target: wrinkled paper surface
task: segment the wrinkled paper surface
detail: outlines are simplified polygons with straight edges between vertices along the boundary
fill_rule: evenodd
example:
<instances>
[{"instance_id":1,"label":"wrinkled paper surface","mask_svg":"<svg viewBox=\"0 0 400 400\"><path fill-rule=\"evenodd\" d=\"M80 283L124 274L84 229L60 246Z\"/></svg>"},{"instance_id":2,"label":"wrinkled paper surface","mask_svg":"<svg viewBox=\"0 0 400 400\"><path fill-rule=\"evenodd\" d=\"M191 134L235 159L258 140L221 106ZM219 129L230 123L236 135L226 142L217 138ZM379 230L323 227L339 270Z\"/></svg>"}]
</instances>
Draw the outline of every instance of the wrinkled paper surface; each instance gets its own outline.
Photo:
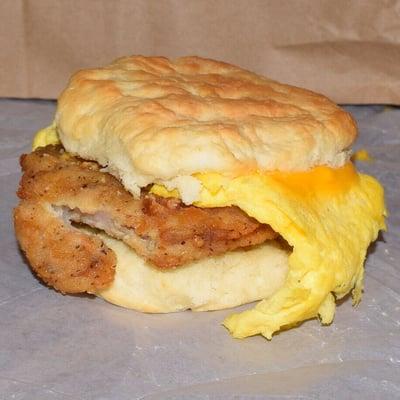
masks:
<instances>
[{"instance_id":1,"label":"wrinkled paper surface","mask_svg":"<svg viewBox=\"0 0 400 400\"><path fill-rule=\"evenodd\" d=\"M293 1L265 0L117 0L1 0L0 5L0 50L0 97L57 98L72 73L79 69L106 65L117 57L134 54L169 56L173 58L186 55L197 55L230 62L277 80L294 85L306 87L329 96L337 102L359 104L400 104L400 0L382 0L297 0Z\"/></svg>"},{"instance_id":2,"label":"wrinkled paper surface","mask_svg":"<svg viewBox=\"0 0 400 400\"><path fill-rule=\"evenodd\" d=\"M46 287L33 277L18 249L13 233L11 210L16 203L15 191L20 177L18 158L21 153L29 151L33 132L51 122L56 103L45 101L4 100L0 101L0 230L0 399L41 400L225 399L400 399L400 109L380 106L348 106L359 122L360 138L355 148L367 148L376 161L359 163L360 169L376 176L386 186L386 197L389 210L388 231L371 249L366 265L365 293L360 306L355 310L348 299L338 306L334 324L324 328L315 320L304 322L301 327L276 335L270 343L260 336L241 340L233 340L220 323L231 311L200 313L186 312L163 315L147 315L113 306L100 299L87 296L64 296Z\"/></svg>"}]
</instances>

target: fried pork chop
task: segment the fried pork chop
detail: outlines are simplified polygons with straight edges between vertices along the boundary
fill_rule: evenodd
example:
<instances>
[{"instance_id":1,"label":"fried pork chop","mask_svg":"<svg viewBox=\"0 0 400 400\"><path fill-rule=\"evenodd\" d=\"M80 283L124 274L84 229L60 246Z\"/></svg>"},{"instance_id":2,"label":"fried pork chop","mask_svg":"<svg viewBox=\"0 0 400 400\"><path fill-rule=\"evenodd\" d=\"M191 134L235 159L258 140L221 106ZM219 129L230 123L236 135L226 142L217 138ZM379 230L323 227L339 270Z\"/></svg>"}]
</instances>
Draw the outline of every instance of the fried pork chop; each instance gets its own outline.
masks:
<instances>
[{"instance_id":1,"label":"fried pork chop","mask_svg":"<svg viewBox=\"0 0 400 400\"><path fill-rule=\"evenodd\" d=\"M109 173L101 171L97 163L83 160L69 155L59 146L48 146L21 157L21 165L24 172L18 192L21 201L14 213L16 233L21 245L35 272L46 282L62 292L92 292L108 286L113 280L116 261L115 254L96 235L80 229L72 223L81 223L104 231L108 234L123 241L144 258L160 268L176 267L192 261L238 248L255 245L276 237L276 233L267 225L260 224L236 207L204 208L183 205L178 199L158 197L144 191L138 200L128 193L120 182Z\"/></svg>"}]
</instances>

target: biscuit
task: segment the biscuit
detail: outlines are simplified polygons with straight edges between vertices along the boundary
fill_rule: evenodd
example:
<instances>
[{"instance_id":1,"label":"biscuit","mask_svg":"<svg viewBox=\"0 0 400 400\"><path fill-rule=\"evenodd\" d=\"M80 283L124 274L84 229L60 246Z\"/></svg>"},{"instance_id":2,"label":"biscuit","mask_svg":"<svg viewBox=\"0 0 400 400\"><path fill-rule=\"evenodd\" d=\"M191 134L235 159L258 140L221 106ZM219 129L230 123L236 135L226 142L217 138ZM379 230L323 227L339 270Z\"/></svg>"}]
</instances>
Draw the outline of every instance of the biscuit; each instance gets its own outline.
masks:
<instances>
[{"instance_id":1,"label":"biscuit","mask_svg":"<svg viewBox=\"0 0 400 400\"><path fill-rule=\"evenodd\" d=\"M247 171L304 171L318 165L341 166L349 159L349 148L355 139L357 130L354 121L350 115L327 98L307 90L276 82L230 64L197 57L185 57L172 60L160 57L131 56L118 59L107 67L83 70L74 75L59 99L56 116L56 126L63 145L70 152L108 167L108 171L121 179L125 187L135 195L139 194L141 188L154 182L167 184L178 178L192 194L187 203L194 200L196 183L192 175L198 172L215 172L234 176Z\"/></svg>"},{"instance_id":2,"label":"biscuit","mask_svg":"<svg viewBox=\"0 0 400 400\"><path fill-rule=\"evenodd\" d=\"M201 311L217 310L233 307L269 297L283 286L287 274L289 251L274 241L268 241L261 245L246 250L242 249L196 261L176 269L161 270L152 266L121 241L114 239L101 233L100 238L113 250L117 257L117 264L115 277L110 287L95 293L111 303L144 312L153 313L166 313L186 310Z\"/></svg>"}]
</instances>

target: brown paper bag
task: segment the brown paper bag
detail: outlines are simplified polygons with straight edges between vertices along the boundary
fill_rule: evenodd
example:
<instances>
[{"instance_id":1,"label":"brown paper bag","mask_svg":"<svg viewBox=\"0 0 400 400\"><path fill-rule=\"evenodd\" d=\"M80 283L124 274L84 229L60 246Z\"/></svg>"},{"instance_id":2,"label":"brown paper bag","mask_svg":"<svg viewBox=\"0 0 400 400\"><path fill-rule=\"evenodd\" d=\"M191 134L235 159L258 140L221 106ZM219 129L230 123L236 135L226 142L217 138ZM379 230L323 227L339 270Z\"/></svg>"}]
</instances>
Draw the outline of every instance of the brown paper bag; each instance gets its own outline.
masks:
<instances>
[{"instance_id":1,"label":"brown paper bag","mask_svg":"<svg viewBox=\"0 0 400 400\"><path fill-rule=\"evenodd\" d=\"M341 103L385 103L400 104L400 1L332 0L317 1L309 0L274 1L252 0L84 0L2 0L0 4L1 23L0 28L0 96L31 98L56 98L65 85L72 72L78 69L106 64L117 57L130 54L161 55L172 57L184 55L199 55L234 63L277 80L321 92Z\"/></svg>"}]
</instances>

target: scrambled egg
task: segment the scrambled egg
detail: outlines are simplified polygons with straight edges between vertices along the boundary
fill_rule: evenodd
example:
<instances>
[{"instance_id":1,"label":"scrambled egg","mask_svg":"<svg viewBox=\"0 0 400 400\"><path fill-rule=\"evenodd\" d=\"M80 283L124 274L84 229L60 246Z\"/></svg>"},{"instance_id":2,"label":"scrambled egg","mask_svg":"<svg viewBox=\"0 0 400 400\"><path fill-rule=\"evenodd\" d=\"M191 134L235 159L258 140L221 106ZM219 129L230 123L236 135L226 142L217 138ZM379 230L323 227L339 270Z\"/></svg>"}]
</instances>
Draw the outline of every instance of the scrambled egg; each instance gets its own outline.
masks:
<instances>
[{"instance_id":1,"label":"scrambled egg","mask_svg":"<svg viewBox=\"0 0 400 400\"><path fill-rule=\"evenodd\" d=\"M354 161L361 161L372 162L373 160L373 158L366 149L360 149L353 154L352 159Z\"/></svg>"},{"instance_id":2,"label":"scrambled egg","mask_svg":"<svg viewBox=\"0 0 400 400\"><path fill-rule=\"evenodd\" d=\"M271 297L260 302L252 309L228 317L224 323L234 337L241 338L261 333L270 340L274 332L291 327L307 319L318 317L324 325L331 323L335 312L335 301L352 291L354 305L360 301L363 288L364 261L369 244L377 238L379 230L385 229L385 212L383 189L375 179L369 176L357 173L352 163L337 169L321 166L306 172L286 173L282 172L250 174L233 178L229 178L217 173L194 174L202 185L199 201L194 204L201 207L218 207L235 205L262 223L268 224L294 248L289 258L289 271L284 286ZM39 132L34 141L33 148L59 142L55 130L52 126ZM154 185L151 192L163 196L179 195L178 191L170 192L162 185Z\"/></svg>"},{"instance_id":3,"label":"scrambled egg","mask_svg":"<svg viewBox=\"0 0 400 400\"><path fill-rule=\"evenodd\" d=\"M338 169L321 166L307 172L293 173L256 173L231 179L215 173L195 174L203 186L197 206L204 207L229 206L235 205L260 222L268 224L294 247L289 259L289 272L284 286L270 298L261 301L253 309L229 316L224 323L234 337L239 338L260 334L271 340L272 334L283 328L289 328L305 320L318 316L323 324L331 324L335 311L335 300L343 297L352 290L354 305L360 301L363 288L364 261L369 244L377 238L379 230L385 229L384 217L385 213L383 189L375 179L366 175L358 174L352 164L348 164ZM166 196L171 194L162 186L155 185L152 190L156 194Z\"/></svg>"},{"instance_id":4,"label":"scrambled egg","mask_svg":"<svg viewBox=\"0 0 400 400\"><path fill-rule=\"evenodd\" d=\"M53 145L60 144L60 142L56 129L54 121L51 125L38 131L35 135L34 138L32 145L32 149L34 150L39 147L44 147L48 145Z\"/></svg>"}]
</instances>

